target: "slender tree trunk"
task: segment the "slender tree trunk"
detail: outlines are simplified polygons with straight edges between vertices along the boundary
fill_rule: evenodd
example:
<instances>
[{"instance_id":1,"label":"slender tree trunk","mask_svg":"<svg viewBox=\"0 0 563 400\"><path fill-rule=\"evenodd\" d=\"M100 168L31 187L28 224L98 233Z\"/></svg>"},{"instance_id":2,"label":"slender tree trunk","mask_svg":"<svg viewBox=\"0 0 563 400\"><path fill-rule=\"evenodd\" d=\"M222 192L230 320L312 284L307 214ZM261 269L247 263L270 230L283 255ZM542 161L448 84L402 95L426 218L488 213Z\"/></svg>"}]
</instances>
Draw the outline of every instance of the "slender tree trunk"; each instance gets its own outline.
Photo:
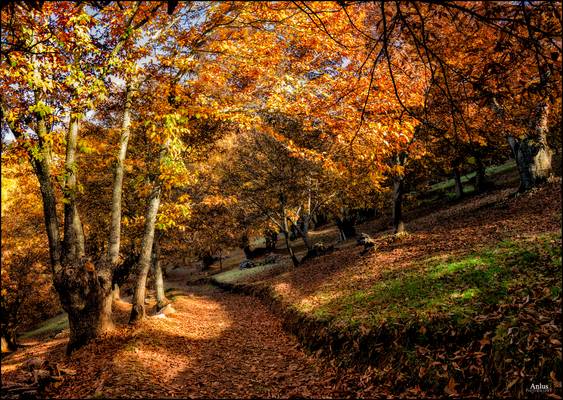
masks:
<instances>
[{"instance_id":1,"label":"slender tree trunk","mask_svg":"<svg viewBox=\"0 0 563 400\"><path fill-rule=\"evenodd\" d=\"M402 205L404 190L404 175L400 174L396 174L393 178L393 197L392 216L393 230L394 234L397 234L405 232L405 227L403 219L402 210ZM401 152L395 156L394 163L399 166L404 167L407 156L406 152Z\"/></svg>"},{"instance_id":2,"label":"slender tree trunk","mask_svg":"<svg viewBox=\"0 0 563 400\"><path fill-rule=\"evenodd\" d=\"M519 139L512 136L508 136L508 141L516 161L520 177L520 183L519 192L527 191L546 180L552 172L552 152L547 142L549 104L545 103L541 103L535 110L535 116L532 120L530 126L530 134L523 139Z\"/></svg>"},{"instance_id":3,"label":"slender tree trunk","mask_svg":"<svg viewBox=\"0 0 563 400\"><path fill-rule=\"evenodd\" d=\"M154 277L155 277L155 283L157 306L157 310L164 308L169 302L165 295L163 276L160 260L160 246L159 244L160 236L158 233L154 239L153 248L152 261Z\"/></svg>"},{"instance_id":4,"label":"slender tree trunk","mask_svg":"<svg viewBox=\"0 0 563 400\"><path fill-rule=\"evenodd\" d=\"M40 160L35 158L30 153L30 161L39 182L42 199L45 225L48 239L51 266L54 273L60 269L61 249L59 227L59 223L56 210L56 198L50 175L50 166L45 156Z\"/></svg>"},{"instance_id":5,"label":"slender tree trunk","mask_svg":"<svg viewBox=\"0 0 563 400\"><path fill-rule=\"evenodd\" d=\"M475 156L476 164L475 189L475 192L479 194L484 192L486 188L487 181L485 168L481 159L478 155Z\"/></svg>"},{"instance_id":6,"label":"slender tree trunk","mask_svg":"<svg viewBox=\"0 0 563 400\"><path fill-rule=\"evenodd\" d=\"M77 188L76 171L77 167L76 162L76 151L79 129L79 117L73 112L71 112L70 123L69 129L67 135L67 143L65 165L64 196L65 200L64 211L64 229L63 248L64 262L72 263L85 256L84 239L84 235L82 226L76 204L76 196Z\"/></svg>"},{"instance_id":7,"label":"slender tree trunk","mask_svg":"<svg viewBox=\"0 0 563 400\"><path fill-rule=\"evenodd\" d=\"M121 220L122 190L124 174L124 165L126 157L129 138L130 138L131 113L134 82L129 81L126 85L125 97L125 101L120 139L120 146L115 165L114 177L112 195L111 221L109 238L108 253L110 261L113 265L117 264L119 260L121 229ZM120 297L119 287L116 282L113 289L113 298L117 301Z\"/></svg>"},{"instance_id":8,"label":"slender tree trunk","mask_svg":"<svg viewBox=\"0 0 563 400\"><path fill-rule=\"evenodd\" d=\"M302 229L299 225L299 221L298 220L296 224L292 222L292 224L295 228L301 237L309 253L312 249L312 245L309 236L308 228L309 222L309 217L306 213L303 219L303 225Z\"/></svg>"},{"instance_id":9,"label":"slender tree trunk","mask_svg":"<svg viewBox=\"0 0 563 400\"><path fill-rule=\"evenodd\" d=\"M285 230L282 232L283 234L286 246L287 249L292 261L294 267L296 267L299 265L299 261L295 255L293 250L290 244L288 232Z\"/></svg>"},{"instance_id":10,"label":"slender tree trunk","mask_svg":"<svg viewBox=\"0 0 563 400\"><path fill-rule=\"evenodd\" d=\"M405 231L404 221L402 215L402 202L404 187L403 177L397 177L394 179L393 192L393 211L392 215L393 225L393 230L394 234L401 233Z\"/></svg>"},{"instance_id":11,"label":"slender tree trunk","mask_svg":"<svg viewBox=\"0 0 563 400\"><path fill-rule=\"evenodd\" d=\"M126 158L128 143L130 136L131 110L132 96L133 88L132 83L128 82L126 88L125 97L125 101L121 131L119 152L115 164L112 198L111 221L109 240L108 253L110 261L114 264L118 262L120 246L121 224L121 216L122 190L124 174L124 163Z\"/></svg>"},{"instance_id":12,"label":"slender tree trunk","mask_svg":"<svg viewBox=\"0 0 563 400\"><path fill-rule=\"evenodd\" d=\"M112 296L113 300L120 300L120 289L119 284L115 283L113 285Z\"/></svg>"},{"instance_id":13,"label":"slender tree trunk","mask_svg":"<svg viewBox=\"0 0 563 400\"><path fill-rule=\"evenodd\" d=\"M150 268L152 248L153 244L156 218L160 202L161 187L156 183L151 193L148 200L147 214L146 212L144 233L142 241L140 258L138 265L138 274L133 299L133 305L130 317L130 323L134 323L141 320L145 317L145 308L144 304L146 289L146 282L148 273Z\"/></svg>"},{"instance_id":14,"label":"slender tree trunk","mask_svg":"<svg viewBox=\"0 0 563 400\"><path fill-rule=\"evenodd\" d=\"M250 248L250 245L247 231L245 229L245 232L242 237L241 243L242 245L242 249L245 255L246 259L250 259L253 257L252 252Z\"/></svg>"},{"instance_id":15,"label":"slender tree trunk","mask_svg":"<svg viewBox=\"0 0 563 400\"><path fill-rule=\"evenodd\" d=\"M284 236L285 244L292 261L294 267L297 267L299 264L299 262L295 255L293 250L291 247L289 237L289 229L287 221L286 208L285 210L286 199L284 194L280 193L279 197L281 209L282 222L281 226L284 228L282 232Z\"/></svg>"},{"instance_id":16,"label":"slender tree trunk","mask_svg":"<svg viewBox=\"0 0 563 400\"><path fill-rule=\"evenodd\" d=\"M455 187L456 199L461 199L464 195L463 189L463 185L461 179L461 174L458 167L456 166L454 167L453 168L454 175Z\"/></svg>"}]
</instances>

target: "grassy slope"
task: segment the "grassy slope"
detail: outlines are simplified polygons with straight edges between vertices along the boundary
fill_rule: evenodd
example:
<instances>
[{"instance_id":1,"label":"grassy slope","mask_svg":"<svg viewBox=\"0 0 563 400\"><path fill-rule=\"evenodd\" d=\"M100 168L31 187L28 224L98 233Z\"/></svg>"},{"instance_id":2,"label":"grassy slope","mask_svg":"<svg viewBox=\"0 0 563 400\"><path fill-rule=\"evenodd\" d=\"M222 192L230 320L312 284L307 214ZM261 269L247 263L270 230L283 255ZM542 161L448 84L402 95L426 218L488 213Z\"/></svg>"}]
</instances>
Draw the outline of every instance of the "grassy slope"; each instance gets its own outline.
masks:
<instances>
[{"instance_id":1,"label":"grassy slope","mask_svg":"<svg viewBox=\"0 0 563 400\"><path fill-rule=\"evenodd\" d=\"M50 336L55 335L65 329L69 326L67 315L66 313L62 313L51 318L41 323L36 327L32 330L24 333L19 337L22 339L27 339L39 337Z\"/></svg>"},{"instance_id":2,"label":"grassy slope","mask_svg":"<svg viewBox=\"0 0 563 400\"><path fill-rule=\"evenodd\" d=\"M412 319L429 320L434 316L447 313L455 323L462 325L488 308L510 298L511 289L521 287L541 281L554 299L560 294L561 268L560 241L561 235L547 234L527 240L505 240L492 247L484 249L459 257L430 257L418 263L407 272L395 270L384 271L381 277L371 287L359 290L323 305L313 311L314 315L321 318L329 318L338 324L376 326L380 324Z\"/></svg>"}]
</instances>

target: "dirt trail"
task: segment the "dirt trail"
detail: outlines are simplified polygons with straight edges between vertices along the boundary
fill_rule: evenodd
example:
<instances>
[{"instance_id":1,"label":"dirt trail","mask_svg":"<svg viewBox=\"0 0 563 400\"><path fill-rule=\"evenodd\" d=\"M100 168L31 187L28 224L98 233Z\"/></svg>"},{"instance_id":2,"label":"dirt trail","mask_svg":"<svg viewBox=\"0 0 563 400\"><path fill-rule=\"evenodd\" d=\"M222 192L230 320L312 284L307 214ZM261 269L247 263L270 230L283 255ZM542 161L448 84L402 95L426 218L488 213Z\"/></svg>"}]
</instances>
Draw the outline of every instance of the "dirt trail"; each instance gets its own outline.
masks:
<instances>
[{"instance_id":1,"label":"dirt trail","mask_svg":"<svg viewBox=\"0 0 563 400\"><path fill-rule=\"evenodd\" d=\"M61 398L96 397L177 397L181 398L316 397L343 397L352 394L345 384L339 383L334 369L303 351L297 340L282 330L281 322L259 301L251 297L223 292L210 286L184 287L181 294L177 291L174 307L178 312L167 318L150 317L137 328L122 326L109 336L78 351L69 359L63 355L66 339L60 338L20 351L4 362L3 379L17 380L17 365L33 355L44 357L78 373L68 377L61 386L49 393L49 397ZM116 305L118 317L124 319L130 305L121 302ZM13 371L4 374L6 368Z\"/></svg>"}]
</instances>

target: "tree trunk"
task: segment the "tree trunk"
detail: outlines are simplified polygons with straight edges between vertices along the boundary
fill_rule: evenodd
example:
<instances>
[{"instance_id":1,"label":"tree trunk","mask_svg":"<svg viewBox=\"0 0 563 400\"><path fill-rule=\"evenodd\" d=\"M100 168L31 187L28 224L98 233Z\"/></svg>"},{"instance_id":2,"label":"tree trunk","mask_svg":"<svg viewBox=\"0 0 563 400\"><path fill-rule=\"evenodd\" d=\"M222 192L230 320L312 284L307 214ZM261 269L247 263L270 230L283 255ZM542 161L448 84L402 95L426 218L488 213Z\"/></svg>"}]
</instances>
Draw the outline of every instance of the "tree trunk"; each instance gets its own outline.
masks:
<instances>
[{"instance_id":1,"label":"tree trunk","mask_svg":"<svg viewBox=\"0 0 563 400\"><path fill-rule=\"evenodd\" d=\"M111 280L111 266L103 263L96 265L89 260L84 259L73 264L66 264L62 270L55 277L54 283L60 297L62 307L68 314L70 333L70 340L67 347L67 355L113 327L111 316L112 289Z\"/></svg>"},{"instance_id":2,"label":"tree trunk","mask_svg":"<svg viewBox=\"0 0 563 400\"><path fill-rule=\"evenodd\" d=\"M458 200L462 198L464 194L463 189L463 185L461 179L461 174L458 167L456 166L454 167L453 168L455 185L455 189L456 199L459 199Z\"/></svg>"},{"instance_id":3,"label":"tree trunk","mask_svg":"<svg viewBox=\"0 0 563 400\"><path fill-rule=\"evenodd\" d=\"M157 305L157 310L159 310L166 306L169 302L165 295L163 276L160 260L160 248L159 243L160 235L156 235L153 245L153 260L152 258L153 271L155 279L155 285Z\"/></svg>"},{"instance_id":4,"label":"tree trunk","mask_svg":"<svg viewBox=\"0 0 563 400\"><path fill-rule=\"evenodd\" d=\"M486 171L482 161L480 157L479 156L475 156L476 164L475 187L475 192L479 194L479 193L483 193L486 189L487 184Z\"/></svg>"},{"instance_id":5,"label":"tree trunk","mask_svg":"<svg viewBox=\"0 0 563 400\"><path fill-rule=\"evenodd\" d=\"M286 208L285 210L286 198L283 193L280 193L279 196L282 220L281 227L283 228L282 231L287 249L292 261L294 267L297 267L299 264L299 262L295 255L293 250L291 247L289 237L289 229L287 221Z\"/></svg>"},{"instance_id":6,"label":"tree trunk","mask_svg":"<svg viewBox=\"0 0 563 400\"><path fill-rule=\"evenodd\" d=\"M250 249L250 245L248 235L246 230L242 237L241 241L242 249L245 255L246 259L251 259L252 257L252 253Z\"/></svg>"},{"instance_id":7,"label":"tree trunk","mask_svg":"<svg viewBox=\"0 0 563 400\"><path fill-rule=\"evenodd\" d=\"M120 300L120 289L119 284L115 283L113 286L112 294L113 300Z\"/></svg>"},{"instance_id":8,"label":"tree trunk","mask_svg":"<svg viewBox=\"0 0 563 400\"><path fill-rule=\"evenodd\" d=\"M85 256L84 239L84 235L82 226L76 204L77 181L76 180L76 151L79 129L79 118L73 109L71 113L69 129L67 135L67 143L65 164L64 195L64 225L63 254L65 263L73 263Z\"/></svg>"},{"instance_id":9,"label":"tree trunk","mask_svg":"<svg viewBox=\"0 0 563 400\"><path fill-rule=\"evenodd\" d=\"M125 101L121 131L119 151L115 165L111 210L111 220L108 251L109 259L112 264L116 264L119 258L121 226L121 216L122 190L124 174L124 166L130 134L131 112L131 108L133 87L131 81L126 84ZM119 298L119 293L117 290L117 298Z\"/></svg>"},{"instance_id":10,"label":"tree trunk","mask_svg":"<svg viewBox=\"0 0 563 400\"><path fill-rule=\"evenodd\" d=\"M9 353L14 351L18 348L17 347L14 336L6 334L5 335L4 332L0 338L1 342L0 343L0 352L3 353Z\"/></svg>"},{"instance_id":11,"label":"tree trunk","mask_svg":"<svg viewBox=\"0 0 563 400\"><path fill-rule=\"evenodd\" d=\"M532 120L530 126L530 134L523 139L519 139L512 136L508 136L508 141L516 161L520 177L520 183L519 192L524 192L532 188L546 180L552 172L552 151L547 143L548 117L549 107L547 103L541 103L537 108L535 112L535 116Z\"/></svg>"},{"instance_id":12,"label":"tree trunk","mask_svg":"<svg viewBox=\"0 0 563 400\"><path fill-rule=\"evenodd\" d=\"M309 232L308 226L310 221L309 217L306 213L302 220L302 227L300 226L300 222L298 219L297 223L293 223L293 221L291 221L293 225L302 239L307 249L308 253L312 250L312 245L310 240L308 230Z\"/></svg>"},{"instance_id":13,"label":"tree trunk","mask_svg":"<svg viewBox=\"0 0 563 400\"><path fill-rule=\"evenodd\" d=\"M42 199L45 225L47 233L49 246L50 260L53 273L60 269L61 248L60 244L59 223L56 208L56 200L54 188L50 176L50 166L46 158L43 157L40 161L30 154L30 161L39 182Z\"/></svg>"},{"instance_id":14,"label":"tree trunk","mask_svg":"<svg viewBox=\"0 0 563 400\"><path fill-rule=\"evenodd\" d=\"M402 216L402 202L404 187L403 177L395 177L393 187L393 208L392 212L393 230L394 234L405 232L405 228Z\"/></svg>"},{"instance_id":15,"label":"tree trunk","mask_svg":"<svg viewBox=\"0 0 563 400\"><path fill-rule=\"evenodd\" d=\"M46 141L47 131L45 116L42 112L35 112L36 130L40 152L39 157L29 149L28 154L30 163L37 178L39 183L43 206L44 220L49 245L50 263L53 273L58 272L60 267L61 247L59 229L59 222L56 209L56 199L54 187L51 178L51 165L52 159L50 142ZM17 139L26 135L17 125L6 119L6 121L9 127ZM34 65L34 81L39 82L41 79L39 69L39 63L34 54L32 58ZM41 101L42 95L42 91L36 87L34 89L34 101L36 106ZM1 101L2 111L3 116L7 114L7 110L3 101Z\"/></svg>"},{"instance_id":16,"label":"tree trunk","mask_svg":"<svg viewBox=\"0 0 563 400\"><path fill-rule=\"evenodd\" d=\"M339 230L340 236L343 242L344 241L357 235L355 227L356 221L356 215L354 211L346 208L342 207L340 213L341 211L342 218L336 216L336 223Z\"/></svg>"},{"instance_id":17,"label":"tree trunk","mask_svg":"<svg viewBox=\"0 0 563 400\"><path fill-rule=\"evenodd\" d=\"M141 252L138 264L138 274L133 299L133 305L130 317L130 323L134 323L142 320L145 316L145 309L144 304L146 289L146 282L151 263L151 256L153 244L156 218L160 202L161 187L157 184L153 189L149 197L145 223L144 233L141 246Z\"/></svg>"},{"instance_id":18,"label":"tree trunk","mask_svg":"<svg viewBox=\"0 0 563 400\"><path fill-rule=\"evenodd\" d=\"M284 229L282 233L283 233L284 238L286 246L287 249L292 261L294 267L296 267L299 265L299 261L295 255L293 250L290 244L288 231Z\"/></svg>"}]
</instances>

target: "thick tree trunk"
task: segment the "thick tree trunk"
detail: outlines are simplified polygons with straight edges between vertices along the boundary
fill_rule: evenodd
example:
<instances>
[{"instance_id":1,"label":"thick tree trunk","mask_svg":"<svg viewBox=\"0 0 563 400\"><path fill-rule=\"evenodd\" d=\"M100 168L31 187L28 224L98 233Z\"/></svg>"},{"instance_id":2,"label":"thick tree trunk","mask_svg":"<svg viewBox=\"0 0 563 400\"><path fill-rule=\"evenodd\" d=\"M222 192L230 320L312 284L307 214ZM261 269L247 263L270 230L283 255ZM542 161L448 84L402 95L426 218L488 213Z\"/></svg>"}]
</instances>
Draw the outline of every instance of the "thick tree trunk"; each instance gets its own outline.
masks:
<instances>
[{"instance_id":1,"label":"thick tree trunk","mask_svg":"<svg viewBox=\"0 0 563 400\"><path fill-rule=\"evenodd\" d=\"M404 221L402 215L402 201L404 189L404 183L402 177L397 177L394 179L393 190L393 210L392 214L393 230L394 234L401 233L405 231Z\"/></svg>"},{"instance_id":2,"label":"thick tree trunk","mask_svg":"<svg viewBox=\"0 0 563 400\"><path fill-rule=\"evenodd\" d=\"M166 306L169 302L165 295L163 276L160 260L160 253L159 236L158 234L154 241L153 246L153 255L152 260L153 272L155 280L155 285L157 305L157 310L159 310Z\"/></svg>"},{"instance_id":3,"label":"thick tree trunk","mask_svg":"<svg viewBox=\"0 0 563 400\"><path fill-rule=\"evenodd\" d=\"M548 117L549 107L547 103L541 103L537 108L535 112L535 116L532 120L530 126L530 135L522 139L518 139L512 136L508 136L508 141L516 161L520 177L520 183L519 192L527 191L546 180L552 172L552 151L547 143Z\"/></svg>"},{"instance_id":4,"label":"thick tree trunk","mask_svg":"<svg viewBox=\"0 0 563 400\"><path fill-rule=\"evenodd\" d=\"M463 189L463 185L461 179L461 174L458 167L456 166L454 167L453 168L455 185L455 189L456 199L460 199L462 198L464 194Z\"/></svg>"},{"instance_id":5,"label":"thick tree trunk","mask_svg":"<svg viewBox=\"0 0 563 400\"><path fill-rule=\"evenodd\" d=\"M148 201L147 211L145 221L145 225L141 248L141 252L138 265L138 274L133 299L133 305L130 317L130 323L134 323L141 320L145 317L145 309L144 304L146 289L146 282L151 263L151 256L154 238L155 226L156 219L160 202L160 198L161 190L160 186L156 185L151 192Z\"/></svg>"},{"instance_id":6,"label":"thick tree trunk","mask_svg":"<svg viewBox=\"0 0 563 400\"><path fill-rule=\"evenodd\" d=\"M112 287L111 282L111 266L103 263L96 265L91 261L84 259L73 264L66 264L60 273L56 274L54 283L59 294L62 306L68 315L70 330L70 340L67 347L67 355L113 327L111 316Z\"/></svg>"}]
</instances>

